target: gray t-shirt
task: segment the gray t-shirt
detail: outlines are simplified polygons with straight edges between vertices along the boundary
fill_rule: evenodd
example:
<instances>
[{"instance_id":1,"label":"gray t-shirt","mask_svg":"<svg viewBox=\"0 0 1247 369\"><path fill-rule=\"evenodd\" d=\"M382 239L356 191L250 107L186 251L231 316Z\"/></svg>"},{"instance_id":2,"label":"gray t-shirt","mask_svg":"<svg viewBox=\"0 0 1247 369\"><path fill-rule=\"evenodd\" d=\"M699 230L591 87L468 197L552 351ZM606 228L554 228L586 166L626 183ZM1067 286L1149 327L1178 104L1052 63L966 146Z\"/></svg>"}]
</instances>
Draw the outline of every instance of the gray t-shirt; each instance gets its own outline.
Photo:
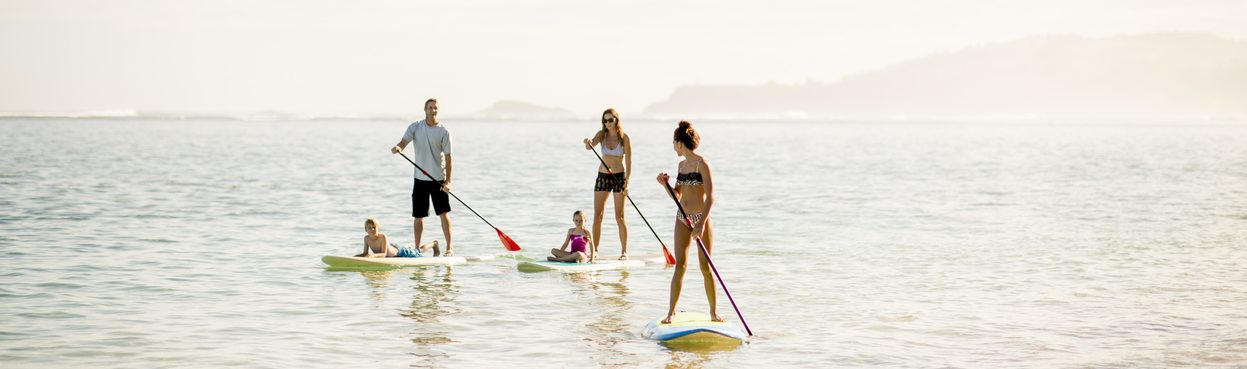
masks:
<instances>
[{"instance_id":1,"label":"gray t-shirt","mask_svg":"<svg viewBox=\"0 0 1247 369\"><path fill-rule=\"evenodd\" d=\"M451 137L449 131L440 124L431 127L422 120L410 124L403 135L403 139L409 141L413 151L412 160L431 175L432 179L425 175L418 169L413 168L414 172L414 178L421 180L430 180L443 181L445 177L443 155L452 155Z\"/></svg>"}]
</instances>

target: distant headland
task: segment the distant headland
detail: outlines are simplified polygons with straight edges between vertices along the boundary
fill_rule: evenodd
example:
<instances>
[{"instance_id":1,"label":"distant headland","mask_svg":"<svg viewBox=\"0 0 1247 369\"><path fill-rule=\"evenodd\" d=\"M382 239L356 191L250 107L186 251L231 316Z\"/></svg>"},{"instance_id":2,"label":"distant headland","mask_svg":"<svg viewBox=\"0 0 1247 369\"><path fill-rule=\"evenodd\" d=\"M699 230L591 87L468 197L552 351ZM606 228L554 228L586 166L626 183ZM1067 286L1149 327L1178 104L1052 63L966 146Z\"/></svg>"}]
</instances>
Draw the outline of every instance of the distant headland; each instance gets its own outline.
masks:
<instances>
[{"instance_id":1,"label":"distant headland","mask_svg":"<svg viewBox=\"0 0 1247 369\"><path fill-rule=\"evenodd\" d=\"M1159 33L1142 35L1093 38L1065 35L1037 36L1006 43L981 45L900 62L877 70L850 75L832 83L741 85L696 85L677 88L668 98L650 105L642 112L649 116L706 116L811 118L925 116L1136 116L1247 115L1247 42L1194 33Z\"/></svg>"}]
</instances>

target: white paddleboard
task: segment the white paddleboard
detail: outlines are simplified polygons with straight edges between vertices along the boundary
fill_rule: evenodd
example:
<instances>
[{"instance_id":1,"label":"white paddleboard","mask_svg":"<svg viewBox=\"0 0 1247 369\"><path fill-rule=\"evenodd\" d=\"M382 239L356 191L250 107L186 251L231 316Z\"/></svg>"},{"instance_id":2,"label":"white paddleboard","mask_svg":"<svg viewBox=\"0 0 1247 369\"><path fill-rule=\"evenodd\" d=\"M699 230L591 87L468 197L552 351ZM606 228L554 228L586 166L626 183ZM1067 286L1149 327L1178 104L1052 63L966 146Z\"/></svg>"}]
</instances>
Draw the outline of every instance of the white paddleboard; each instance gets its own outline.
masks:
<instances>
[{"instance_id":1,"label":"white paddleboard","mask_svg":"<svg viewBox=\"0 0 1247 369\"><path fill-rule=\"evenodd\" d=\"M468 261L474 261L472 262L493 260L497 257L495 255L485 254L486 255L466 256L462 256Z\"/></svg>"},{"instance_id":2,"label":"white paddleboard","mask_svg":"<svg viewBox=\"0 0 1247 369\"><path fill-rule=\"evenodd\" d=\"M646 265L644 261L636 260L600 260L594 263L559 262L555 261L522 261L517 264L517 268L521 271L532 272L553 270L567 272L583 272L616 269Z\"/></svg>"},{"instance_id":3,"label":"white paddleboard","mask_svg":"<svg viewBox=\"0 0 1247 369\"><path fill-rule=\"evenodd\" d=\"M389 257L379 258L344 256L335 256L331 255L322 257L322 262L334 268L392 268L423 265L449 265L466 263L467 259L461 256L439 257Z\"/></svg>"},{"instance_id":4,"label":"white paddleboard","mask_svg":"<svg viewBox=\"0 0 1247 369\"><path fill-rule=\"evenodd\" d=\"M661 324L663 317L654 320L647 324L642 334L643 337L656 340L669 347L681 349L731 349L741 344L746 338L746 332L738 326L729 322L718 322L712 321L709 315L700 313L680 312L675 315L670 324Z\"/></svg>"}]
</instances>

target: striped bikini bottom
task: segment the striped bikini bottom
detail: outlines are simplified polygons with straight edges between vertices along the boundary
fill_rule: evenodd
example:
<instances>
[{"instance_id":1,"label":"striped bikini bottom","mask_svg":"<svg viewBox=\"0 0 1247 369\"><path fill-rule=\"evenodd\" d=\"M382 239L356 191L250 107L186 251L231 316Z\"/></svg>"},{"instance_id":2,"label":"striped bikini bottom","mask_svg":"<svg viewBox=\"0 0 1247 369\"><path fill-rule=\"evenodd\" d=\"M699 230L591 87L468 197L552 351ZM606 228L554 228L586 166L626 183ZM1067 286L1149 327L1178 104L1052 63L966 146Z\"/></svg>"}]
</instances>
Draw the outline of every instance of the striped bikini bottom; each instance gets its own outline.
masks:
<instances>
[{"instance_id":1,"label":"striped bikini bottom","mask_svg":"<svg viewBox=\"0 0 1247 369\"><path fill-rule=\"evenodd\" d=\"M694 225L695 225L703 219L703 213L692 213L687 215L691 218ZM685 219L677 209L676 219L677 223L686 224Z\"/></svg>"}]
</instances>

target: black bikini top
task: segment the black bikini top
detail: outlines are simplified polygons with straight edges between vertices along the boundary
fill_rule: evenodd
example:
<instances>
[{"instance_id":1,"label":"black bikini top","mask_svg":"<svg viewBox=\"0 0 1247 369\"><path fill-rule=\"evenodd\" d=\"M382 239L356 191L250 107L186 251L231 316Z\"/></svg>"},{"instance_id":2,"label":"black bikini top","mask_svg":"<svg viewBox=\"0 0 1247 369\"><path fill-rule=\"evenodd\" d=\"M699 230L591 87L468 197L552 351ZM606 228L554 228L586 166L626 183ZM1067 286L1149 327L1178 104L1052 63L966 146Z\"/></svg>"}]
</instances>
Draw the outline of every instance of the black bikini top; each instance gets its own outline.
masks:
<instances>
[{"instance_id":1,"label":"black bikini top","mask_svg":"<svg viewBox=\"0 0 1247 369\"><path fill-rule=\"evenodd\" d=\"M685 173L678 173L676 179L676 186L700 186L704 184L703 179L701 173L697 171L699 169L700 163L698 163L696 168L693 172Z\"/></svg>"}]
</instances>

